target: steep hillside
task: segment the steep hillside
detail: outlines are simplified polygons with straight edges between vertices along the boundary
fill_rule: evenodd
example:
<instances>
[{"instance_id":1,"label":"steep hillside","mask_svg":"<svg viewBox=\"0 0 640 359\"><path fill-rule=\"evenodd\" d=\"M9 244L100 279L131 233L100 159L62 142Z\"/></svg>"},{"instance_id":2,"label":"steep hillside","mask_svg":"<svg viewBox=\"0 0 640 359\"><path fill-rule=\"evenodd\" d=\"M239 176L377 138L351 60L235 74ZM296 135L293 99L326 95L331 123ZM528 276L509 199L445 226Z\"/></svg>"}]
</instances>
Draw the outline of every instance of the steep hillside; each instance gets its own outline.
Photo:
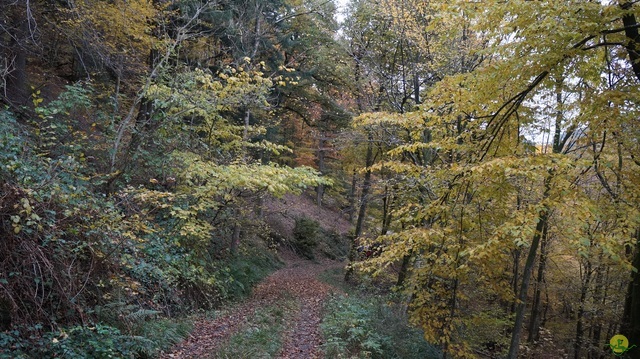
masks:
<instances>
[{"instance_id":1,"label":"steep hillside","mask_svg":"<svg viewBox=\"0 0 640 359\"><path fill-rule=\"evenodd\" d=\"M339 209L328 206L319 207L309 195L295 195L289 194L279 199L273 198L266 201L264 211L265 221L273 231L275 236L281 238L282 244L295 250L297 241L296 234L302 223L309 223L312 227L317 222L318 230L316 243L312 244L314 252L318 252L322 256L326 256L336 259L345 259L349 248L349 234L353 227Z\"/></svg>"}]
</instances>

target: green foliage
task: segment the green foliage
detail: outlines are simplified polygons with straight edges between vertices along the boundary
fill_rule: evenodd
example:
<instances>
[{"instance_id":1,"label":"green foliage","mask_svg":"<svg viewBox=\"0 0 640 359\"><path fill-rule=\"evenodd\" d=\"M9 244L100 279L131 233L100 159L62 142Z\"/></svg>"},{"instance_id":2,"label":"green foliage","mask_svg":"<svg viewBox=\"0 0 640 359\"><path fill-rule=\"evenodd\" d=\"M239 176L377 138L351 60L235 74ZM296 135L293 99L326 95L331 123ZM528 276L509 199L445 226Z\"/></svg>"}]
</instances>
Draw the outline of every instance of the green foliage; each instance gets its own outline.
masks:
<instances>
[{"instance_id":1,"label":"green foliage","mask_svg":"<svg viewBox=\"0 0 640 359\"><path fill-rule=\"evenodd\" d=\"M115 328L99 324L91 327L83 326L76 326L56 332L51 332L31 340L26 340L19 336L17 331L0 333L0 358L48 358L61 357L75 359L95 358L99 359L116 358L133 358L153 354L155 343L145 338L125 335Z\"/></svg>"},{"instance_id":2,"label":"green foliage","mask_svg":"<svg viewBox=\"0 0 640 359\"><path fill-rule=\"evenodd\" d=\"M335 260L342 260L346 258L350 249L350 245L347 237L342 235L341 234L331 230L326 230L320 227L318 235L318 245L317 247L319 251L328 258Z\"/></svg>"},{"instance_id":3,"label":"green foliage","mask_svg":"<svg viewBox=\"0 0 640 359\"><path fill-rule=\"evenodd\" d=\"M382 297L342 296L333 296L325 306L321 328L326 341L323 345L327 358L431 358L435 359L443 357L440 351L425 341L419 330L408 326L404 307L392 302L388 302Z\"/></svg>"},{"instance_id":4,"label":"green foliage","mask_svg":"<svg viewBox=\"0 0 640 359\"><path fill-rule=\"evenodd\" d=\"M226 278L227 287L225 291L228 294L227 299L238 299L248 296L251 292L253 286L277 269L282 268L282 263L277 260L274 254L263 248L258 245L253 245L225 262L226 266L222 271L222 275Z\"/></svg>"},{"instance_id":5,"label":"green foliage","mask_svg":"<svg viewBox=\"0 0 640 359\"><path fill-rule=\"evenodd\" d=\"M0 244L0 254L8 260L2 262L2 296L12 303L12 315L15 323L57 322L61 324L78 317L78 305L101 299L96 288L109 281L109 276L120 269L119 256L111 256L115 248L134 241L136 231L143 226L134 219L124 219L112 203L93 193L87 178L82 175L84 165L73 158L64 156L59 158L39 157L31 151L31 143L8 113L2 111L0 125L0 158L3 162L0 206L1 228L3 240Z\"/></svg>"},{"instance_id":6,"label":"green foliage","mask_svg":"<svg viewBox=\"0 0 640 359\"><path fill-rule=\"evenodd\" d=\"M331 298L325 307L326 314L321 325L326 342L324 345L327 356L332 357L369 357L382 354L382 348L385 343L390 341L389 337L384 336L380 333L376 332L373 327L373 312L370 307L362 303L361 298L347 297L339 298Z\"/></svg>"},{"instance_id":7,"label":"green foliage","mask_svg":"<svg viewBox=\"0 0 640 359\"><path fill-rule=\"evenodd\" d=\"M475 344L477 350L483 350L486 343L492 343L494 348L493 355L507 354L504 351L508 348L508 337L503 334L511 327L512 319L506 316L497 308L492 311L489 309L477 314L467 323L466 327L461 329L461 335L465 337L469 342ZM501 349L504 352L500 353Z\"/></svg>"},{"instance_id":8,"label":"green foliage","mask_svg":"<svg viewBox=\"0 0 640 359\"><path fill-rule=\"evenodd\" d=\"M315 257L313 251L318 244L319 223L309 218L302 217L295 220L295 226L293 232L294 239L293 244L294 248L301 254L307 258L311 259Z\"/></svg>"},{"instance_id":9,"label":"green foliage","mask_svg":"<svg viewBox=\"0 0 640 359\"><path fill-rule=\"evenodd\" d=\"M181 301L167 270L155 262L153 246L142 237L152 231L137 214L125 218L116 204L96 193L82 173L88 168L71 156L56 158L38 156L30 150L31 142L9 113L0 111L0 124L1 194L2 240L0 249L3 258L0 285L3 319L6 313L16 329L3 336L2 351L24 349L33 356L37 347L47 358L65 353L64 357L132 357L136 353L152 353L172 340L151 340L144 338L144 328L159 314L179 307ZM88 328L70 326L58 335L58 325L71 325L86 313L109 324ZM176 340L180 332L168 327L167 332L153 331L156 336L168 335ZM155 309L129 304L148 300ZM43 332L40 323L47 323L53 332ZM82 342L94 343L83 349ZM20 354L12 351L10 357Z\"/></svg>"},{"instance_id":10,"label":"green foliage","mask_svg":"<svg viewBox=\"0 0 640 359\"><path fill-rule=\"evenodd\" d=\"M181 319L160 318L155 320L145 321L138 326L134 331L135 335L146 338L154 343L154 352L164 351L168 350L174 345L178 343L187 337L193 328L192 324L189 320Z\"/></svg>"},{"instance_id":11,"label":"green foliage","mask_svg":"<svg viewBox=\"0 0 640 359\"><path fill-rule=\"evenodd\" d=\"M87 358L149 358L158 355L161 350L166 350L186 337L192 328L191 323L185 320L153 319L143 319L141 315L137 319L129 318L124 320L131 324L134 320L136 324L125 330L103 324L98 324L91 326L76 326L43 333L41 325L0 332L0 358L49 358L58 357L82 359Z\"/></svg>"},{"instance_id":12,"label":"green foliage","mask_svg":"<svg viewBox=\"0 0 640 359\"><path fill-rule=\"evenodd\" d=\"M91 133L95 131L96 122L87 123L87 114L92 105L91 97L93 93L93 89L90 83L85 84L81 82L65 86L65 90L54 100L44 103L40 90L35 91L32 95L32 100L36 116L31 119L30 124L32 130L34 143L38 154L53 157L73 155L79 162L84 159L87 144Z\"/></svg>"}]
</instances>

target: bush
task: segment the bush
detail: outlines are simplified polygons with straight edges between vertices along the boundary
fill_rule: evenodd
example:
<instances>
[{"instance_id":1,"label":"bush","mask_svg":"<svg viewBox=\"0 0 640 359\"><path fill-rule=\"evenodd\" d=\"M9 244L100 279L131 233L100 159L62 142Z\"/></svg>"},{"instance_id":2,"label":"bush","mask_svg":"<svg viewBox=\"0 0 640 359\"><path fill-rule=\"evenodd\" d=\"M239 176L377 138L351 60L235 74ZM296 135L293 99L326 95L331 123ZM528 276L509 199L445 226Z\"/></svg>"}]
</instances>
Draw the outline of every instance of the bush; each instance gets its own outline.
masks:
<instances>
[{"instance_id":1,"label":"bush","mask_svg":"<svg viewBox=\"0 0 640 359\"><path fill-rule=\"evenodd\" d=\"M239 254L229 259L222 271L226 285L225 291L227 294L227 299L235 299L248 296L255 285L271 273L282 266L282 263L277 260L274 254L266 248L253 247L252 249L247 249L245 253Z\"/></svg>"},{"instance_id":2,"label":"bush","mask_svg":"<svg viewBox=\"0 0 640 359\"><path fill-rule=\"evenodd\" d=\"M313 251L318 243L319 223L311 219L305 218L298 218L295 222L295 226L293 231L294 239L293 245L297 252L309 259L313 259L314 257Z\"/></svg>"},{"instance_id":3,"label":"bush","mask_svg":"<svg viewBox=\"0 0 640 359\"><path fill-rule=\"evenodd\" d=\"M330 299L325 306L325 313L321 326L326 341L324 345L326 356L330 358L410 358L430 359L441 358L442 354L439 350L425 341L420 331L408 325L406 316L402 307L393 303L388 304L383 297L367 298L355 296L337 296Z\"/></svg>"},{"instance_id":4,"label":"bush","mask_svg":"<svg viewBox=\"0 0 640 359\"><path fill-rule=\"evenodd\" d=\"M321 326L326 342L324 345L326 355L333 358L340 357L370 357L373 355L379 356L383 353L382 349L385 342L389 342L391 338L375 331L373 323L373 313L370 308L363 303L359 298L347 297L335 297L327 302L325 309L326 313Z\"/></svg>"},{"instance_id":5,"label":"bush","mask_svg":"<svg viewBox=\"0 0 640 359\"><path fill-rule=\"evenodd\" d=\"M29 329L35 334L27 340L20 336L20 332L16 331L0 333L0 358L62 358L75 359L94 358L98 359L115 358L131 358L151 355L154 351L155 344L147 338L124 335L116 328L103 325L98 325L91 327L77 326L55 332L49 332L42 336L36 336L35 332L41 328L37 326Z\"/></svg>"},{"instance_id":6,"label":"bush","mask_svg":"<svg viewBox=\"0 0 640 359\"><path fill-rule=\"evenodd\" d=\"M139 320L127 319L130 323L131 329L126 332L112 326L101 324L97 324L93 326L76 326L42 334L42 325L37 325L19 330L0 332L0 359L19 358L52 358L56 357L73 359L96 358L150 358L158 355L160 351L168 349L188 335L192 327L190 322L165 319Z\"/></svg>"},{"instance_id":7,"label":"bush","mask_svg":"<svg viewBox=\"0 0 640 359\"><path fill-rule=\"evenodd\" d=\"M346 237L336 232L331 230L327 230L320 228L319 238L318 240L319 250L327 257L333 260L341 260L346 259L350 248L350 244Z\"/></svg>"}]
</instances>

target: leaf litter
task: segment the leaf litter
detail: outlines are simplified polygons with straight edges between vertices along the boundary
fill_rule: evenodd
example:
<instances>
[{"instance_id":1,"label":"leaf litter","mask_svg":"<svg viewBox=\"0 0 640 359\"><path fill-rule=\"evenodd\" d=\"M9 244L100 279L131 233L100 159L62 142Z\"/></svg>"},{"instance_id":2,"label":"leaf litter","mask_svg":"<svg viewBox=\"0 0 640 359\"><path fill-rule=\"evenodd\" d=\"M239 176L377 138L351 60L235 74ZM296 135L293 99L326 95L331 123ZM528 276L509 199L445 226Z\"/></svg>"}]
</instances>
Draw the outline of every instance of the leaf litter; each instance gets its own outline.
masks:
<instances>
[{"instance_id":1,"label":"leaf litter","mask_svg":"<svg viewBox=\"0 0 640 359\"><path fill-rule=\"evenodd\" d=\"M203 318L197 321L191 334L169 352L160 357L164 359L201 358L216 358L217 351L236 333L243 329L248 323L248 318L252 318L258 309L277 305L287 299L293 299L298 302L298 310L286 316L291 320L281 339L283 345L276 359L306 359L323 358L322 346L323 340L319 325L321 321L321 311L327 295L338 290L330 285L318 280L317 275L331 268L342 267L342 263L328 260L315 262L304 260L290 253L282 253L287 266L275 272L258 284L248 300L215 318Z\"/></svg>"}]
</instances>

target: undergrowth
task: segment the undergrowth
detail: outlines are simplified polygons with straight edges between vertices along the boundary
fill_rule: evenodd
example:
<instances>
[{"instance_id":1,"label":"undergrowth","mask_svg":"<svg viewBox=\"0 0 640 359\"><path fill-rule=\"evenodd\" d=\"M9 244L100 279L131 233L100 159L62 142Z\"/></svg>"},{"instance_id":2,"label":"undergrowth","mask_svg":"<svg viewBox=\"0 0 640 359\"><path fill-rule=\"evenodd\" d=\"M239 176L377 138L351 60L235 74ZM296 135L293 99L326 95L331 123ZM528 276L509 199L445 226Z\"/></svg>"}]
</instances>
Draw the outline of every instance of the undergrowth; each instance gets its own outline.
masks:
<instances>
[{"instance_id":1,"label":"undergrowth","mask_svg":"<svg viewBox=\"0 0 640 359\"><path fill-rule=\"evenodd\" d=\"M238 254L225 262L222 271L224 277L227 284L225 291L227 295L226 299L228 300L244 298L250 294L253 287L263 279L276 270L283 267L284 264L278 259L274 253L265 248L261 248L260 246L252 245L252 247L244 249Z\"/></svg>"},{"instance_id":2,"label":"undergrowth","mask_svg":"<svg viewBox=\"0 0 640 359\"><path fill-rule=\"evenodd\" d=\"M16 327L11 331L0 332L0 359L19 358L152 358L169 349L188 335L192 328L192 320L188 318L166 318L161 311L146 309L140 305L114 299L110 302L97 306L87 312L97 323L90 325L77 325L48 331L40 323L30 326ZM282 265L271 252L260 251L258 247L242 249L236 256L217 263L220 277L226 287L224 291L226 300L235 300L248 296L254 285ZM269 308L256 314L256 323L244 336L233 339L247 344L246 351L259 346L253 343L261 341L269 345L263 346L268 353L276 349L270 336L275 330L282 331L284 312L282 308ZM238 350L245 352L244 344L235 349L228 351L228 357L248 357L239 354ZM277 328L267 325L275 320Z\"/></svg>"},{"instance_id":3,"label":"undergrowth","mask_svg":"<svg viewBox=\"0 0 640 359\"><path fill-rule=\"evenodd\" d=\"M435 359L443 357L441 351L436 347L425 341L420 330L409 325L404 305L392 294L380 295L365 291L349 286L343 282L341 270L330 270L321 274L320 279L341 289L349 294L332 296L324 306L321 328L325 341L323 347L326 358L338 358L423 359Z\"/></svg>"},{"instance_id":4,"label":"undergrowth","mask_svg":"<svg viewBox=\"0 0 640 359\"><path fill-rule=\"evenodd\" d=\"M320 228L320 226L318 222L308 218L303 217L295 220L295 226L293 232L294 239L293 243L294 247L298 253L308 259L314 259L314 255L313 251L318 244L318 235Z\"/></svg>"},{"instance_id":5,"label":"undergrowth","mask_svg":"<svg viewBox=\"0 0 640 359\"><path fill-rule=\"evenodd\" d=\"M28 340L24 338L23 332L17 330L0 333L0 358L66 358L73 359L96 358L149 358L157 356L161 350L166 349L180 340L187 335L190 329L190 324L163 319L145 322L136 329L138 335L123 332L117 328L108 325L98 324L91 326L75 326L39 334L40 327L26 328L34 334Z\"/></svg>"}]
</instances>

